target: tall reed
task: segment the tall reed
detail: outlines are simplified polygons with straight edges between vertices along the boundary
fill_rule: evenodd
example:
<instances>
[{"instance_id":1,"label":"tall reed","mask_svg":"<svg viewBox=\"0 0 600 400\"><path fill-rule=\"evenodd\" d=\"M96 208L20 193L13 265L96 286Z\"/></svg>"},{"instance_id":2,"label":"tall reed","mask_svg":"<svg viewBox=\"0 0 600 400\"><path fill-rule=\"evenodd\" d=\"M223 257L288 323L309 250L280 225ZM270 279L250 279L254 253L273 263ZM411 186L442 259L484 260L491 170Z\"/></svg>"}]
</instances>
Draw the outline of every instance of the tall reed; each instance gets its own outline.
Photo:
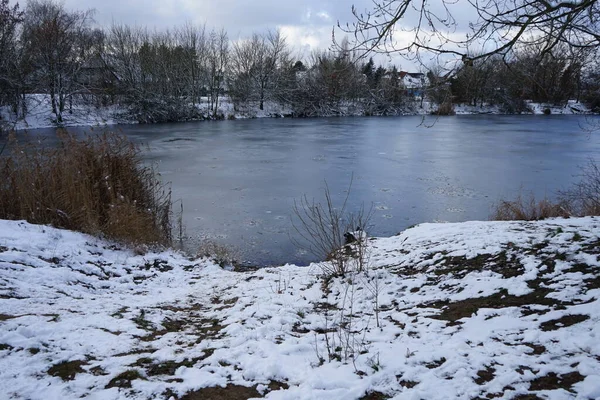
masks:
<instances>
[{"instance_id":1,"label":"tall reed","mask_svg":"<svg viewBox=\"0 0 600 400\"><path fill-rule=\"evenodd\" d=\"M171 194L169 189L161 183L155 170L142 163L140 149L120 134L110 132L79 139L63 131L58 134L60 141L58 146L46 146L38 144L20 144L13 138L6 153L0 159L0 218L26 220L31 223L48 224L58 227L80 231L134 244L156 244L167 245L171 243Z\"/></svg>"}]
</instances>

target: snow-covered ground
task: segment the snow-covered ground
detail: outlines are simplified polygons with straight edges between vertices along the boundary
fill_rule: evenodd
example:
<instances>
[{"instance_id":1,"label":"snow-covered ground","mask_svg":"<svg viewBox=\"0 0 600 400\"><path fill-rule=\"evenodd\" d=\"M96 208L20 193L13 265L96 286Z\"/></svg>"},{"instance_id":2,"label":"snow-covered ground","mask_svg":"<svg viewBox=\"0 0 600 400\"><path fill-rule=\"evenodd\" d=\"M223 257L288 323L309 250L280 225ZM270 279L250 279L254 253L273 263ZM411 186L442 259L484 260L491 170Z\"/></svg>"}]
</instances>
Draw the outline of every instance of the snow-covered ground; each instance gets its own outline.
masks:
<instances>
[{"instance_id":1,"label":"snow-covered ground","mask_svg":"<svg viewBox=\"0 0 600 400\"><path fill-rule=\"evenodd\" d=\"M104 126L118 124L132 124L136 121L124 119L125 109L117 105L105 107L97 107L90 105L75 105L70 110L66 110L63 115L63 126ZM17 130L29 130L56 126L56 117L51 111L49 95L28 95L27 102L28 112L26 118L13 121L14 117L9 111L8 107L0 107L0 121L11 121L8 125ZM256 118L281 117L292 114L292 110L277 103L268 101L264 105L264 110L260 110L257 106L244 108L236 111L232 103L227 97L220 101L218 114L226 118L233 118L237 119ZM585 114L590 112L584 104L573 101L569 101L564 107L528 102L527 105L533 114L543 114L545 109L550 109L551 114ZM503 114L499 106L472 106L459 104L454 106L455 113L460 115L475 114ZM406 108L405 114L429 114L438 107L426 101L416 100L412 106ZM344 108L344 115L355 116L364 115L364 110L359 107L348 105ZM198 107L200 113L206 117L210 114L208 110L208 99L204 98L202 103ZM332 113L325 116L333 116L338 114Z\"/></svg>"},{"instance_id":2,"label":"snow-covered ground","mask_svg":"<svg viewBox=\"0 0 600 400\"><path fill-rule=\"evenodd\" d=\"M546 110L550 110L550 115L562 115L585 114L591 113L587 106L575 100L570 100L563 106L558 106L551 104L537 103L530 101L526 101L525 104L529 111L528 114L540 115L544 114ZM456 115L491 114L504 114L501 107L497 105L480 105L476 106L465 104L454 104L453 108ZM416 109L417 114L429 114L433 111L437 110L438 106L425 100L422 104L418 102Z\"/></svg>"},{"instance_id":3,"label":"snow-covered ground","mask_svg":"<svg viewBox=\"0 0 600 400\"><path fill-rule=\"evenodd\" d=\"M476 222L420 225L394 237L368 240L366 271L323 280L320 263L305 267L289 265L246 272L227 271L204 259L194 260L173 252L139 254L86 235L18 221L0 221L0 399L244 399L264 396L270 399L439 399L512 398L600 399L600 217L529 222Z\"/></svg>"},{"instance_id":4,"label":"snow-covered ground","mask_svg":"<svg viewBox=\"0 0 600 400\"><path fill-rule=\"evenodd\" d=\"M7 122L12 127L16 130L25 130L56 127L56 117L52 112L50 98L48 95L38 94L27 95L27 113L26 118L22 119L14 120L14 114L9 113L9 107L0 107L0 120ZM65 111L63 115L63 126L99 126L112 125L120 123L133 123L133 121L122 120L117 117L121 111L118 106L99 107L95 107L91 105L78 104L74 104L73 107Z\"/></svg>"},{"instance_id":5,"label":"snow-covered ground","mask_svg":"<svg viewBox=\"0 0 600 400\"><path fill-rule=\"evenodd\" d=\"M119 124L135 124L135 121L124 118L126 109L118 105L103 107L81 104L76 104L64 111L62 126L68 127L79 126L103 126ZM50 96L41 94L36 94L27 96L27 116L23 119L14 120L14 114L9 113L9 107L0 107L0 121L4 121L16 130L30 130L34 129L56 127L56 117L51 111ZM248 118L280 117L291 114L290 110L274 102L265 101L264 110L260 110L258 106L246 108L238 111L234 109L233 103L227 98L220 100L218 114L226 118L242 119ZM207 118L209 114L208 98L203 98L202 103L198 105L199 112Z\"/></svg>"}]
</instances>

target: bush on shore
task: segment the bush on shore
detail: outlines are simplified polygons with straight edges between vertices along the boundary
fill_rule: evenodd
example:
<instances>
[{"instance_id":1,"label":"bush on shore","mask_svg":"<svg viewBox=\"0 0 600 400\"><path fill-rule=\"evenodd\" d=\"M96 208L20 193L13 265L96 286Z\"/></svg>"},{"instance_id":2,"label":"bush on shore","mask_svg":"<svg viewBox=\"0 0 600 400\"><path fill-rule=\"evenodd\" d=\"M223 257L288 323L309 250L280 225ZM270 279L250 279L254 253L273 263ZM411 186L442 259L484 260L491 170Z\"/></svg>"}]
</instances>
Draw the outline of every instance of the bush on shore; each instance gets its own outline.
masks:
<instances>
[{"instance_id":1,"label":"bush on shore","mask_svg":"<svg viewBox=\"0 0 600 400\"><path fill-rule=\"evenodd\" d=\"M14 137L0 160L0 219L26 220L31 223L48 224L56 227L80 231L132 244L170 245L171 241L171 191L162 184L153 168L143 165L139 148L119 134L109 133L78 139L63 131L59 133L59 146L20 145Z\"/></svg>"},{"instance_id":2,"label":"bush on shore","mask_svg":"<svg viewBox=\"0 0 600 400\"><path fill-rule=\"evenodd\" d=\"M576 183L572 185L570 189L565 191L560 192L560 196L563 201L568 202L575 215L586 216L591 216L600 215L600 167L595 161L590 160L587 165L580 168L581 172L579 176L580 180Z\"/></svg>"},{"instance_id":3,"label":"bush on shore","mask_svg":"<svg viewBox=\"0 0 600 400\"><path fill-rule=\"evenodd\" d=\"M515 200L511 201L502 200L496 204L491 216L491 220L524 220L529 221L557 217L584 216L600 216L600 167L595 161L590 160L587 165L580 168L579 181L573 184L569 189L559 192L557 201L553 202L545 198L538 202L531 193L526 199L520 193Z\"/></svg>"},{"instance_id":4,"label":"bush on shore","mask_svg":"<svg viewBox=\"0 0 600 400\"><path fill-rule=\"evenodd\" d=\"M435 115L442 116L446 116L455 115L454 106L452 102L450 101L445 101L438 106L437 110L432 111L432 114Z\"/></svg>"},{"instance_id":5,"label":"bush on shore","mask_svg":"<svg viewBox=\"0 0 600 400\"><path fill-rule=\"evenodd\" d=\"M503 200L499 201L499 203L495 205L491 219L501 221L508 221L512 220L529 221L541 220L556 217L568 217L571 215L567 203L554 203L545 198L541 200L537 201L532 193L525 199L520 193L516 199L511 201Z\"/></svg>"}]
</instances>

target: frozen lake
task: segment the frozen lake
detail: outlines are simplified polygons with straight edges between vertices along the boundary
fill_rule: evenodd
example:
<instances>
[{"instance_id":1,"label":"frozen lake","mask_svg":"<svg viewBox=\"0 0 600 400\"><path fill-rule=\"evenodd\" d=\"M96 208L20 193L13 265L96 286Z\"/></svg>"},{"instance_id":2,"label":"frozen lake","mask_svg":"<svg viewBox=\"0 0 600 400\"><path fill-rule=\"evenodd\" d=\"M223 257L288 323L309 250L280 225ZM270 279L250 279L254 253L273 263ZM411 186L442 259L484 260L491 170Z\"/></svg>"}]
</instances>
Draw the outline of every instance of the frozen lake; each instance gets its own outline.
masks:
<instances>
[{"instance_id":1,"label":"frozen lake","mask_svg":"<svg viewBox=\"0 0 600 400\"><path fill-rule=\"evenodd\" d=\"M590 134L581 128L587 119L576 116L510 116L478 115L446 117L436 120L430 117L424 123L421 117L294 119L268 119L150 125L132 125L115 127L137 142L147 144L147 159L157 163L164 181L172 182L173 200L183 200L184 210L183 218L187 235L191 237L190 246L203 237L238 248L245 262L255 265L268 265L289 262L304 264L315 258L294 245L290 237L295 235L291 225L293 202L304 195L321 201L326 180L336 201L342 201L353 174L354 180L350 196L351 210L363 203L374 210L369 234L376 236L393 235L411 225L423 222L488 219L492 204L501 198L512 199L523 189L541 197L554 197L558 189L565 188L576 179L578 167L600 153L600 132Z\"/></svg>"}]
</instances>

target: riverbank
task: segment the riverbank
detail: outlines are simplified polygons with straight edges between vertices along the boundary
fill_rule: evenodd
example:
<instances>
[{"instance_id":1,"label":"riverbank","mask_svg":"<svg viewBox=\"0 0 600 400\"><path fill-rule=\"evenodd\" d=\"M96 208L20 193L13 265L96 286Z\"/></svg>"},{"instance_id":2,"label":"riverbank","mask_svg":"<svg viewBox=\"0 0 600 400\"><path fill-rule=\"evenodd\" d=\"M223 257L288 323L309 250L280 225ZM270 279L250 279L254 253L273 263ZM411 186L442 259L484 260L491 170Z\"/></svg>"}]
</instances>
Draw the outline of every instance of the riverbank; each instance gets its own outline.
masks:
<instances>
[{"instance_id":1,"label":"riverbank","mask_svg":"<svg viewBox=\"0 0 600 400\"><path fill-rule=\"evenodd\" d=\"M157 399L244 399L264 396L269 399L502 398L597 398L600 394L600 255L599 218L576 218L528 222L470 222L450 224L423 224L392 237L369 240L367 271L329 279L321 277L322 264L299 267L292 265L247 272L226 271L207 259L191 259L172 251L140 254L83 234L15 221L0 221L0 393L16 399L116 398Z\"/></svg>"},{"instance_id":2,"label":"riverbank","mask_svg":"<svg viewBox=\"0 0 600 400\"><path fill-rule=\"evenodd\" d=\"M136 124L136 121L127 116L126 109L118 105L99 107L83 104L75 104L64 112L61 126L66 127L87 126L94 127L121 124ZM4 121L10 127L18 131L57 127L56 115L52 114L49 97L45 95L29 95L27 101L27 117L16 120L9 112L7 107L0 108L0 122ZM257 106L236 110L232 102L225 98L220 104L218 113L219 119L277 118L292 117L293 113L291 109L276 103L267 101L264 105L264 110L260 110ZM589 114L590 110L583 104L572 100L563 106L526 102L530 114L539 115L548 113L555 115ZM507 114L498 106L456 104L453 111L458 115L493 114L500 115ZM422 102L415 100L397 111L397 115L429 115L438 108L426 100ZM343 108L342 114L324 114L323 117L340 116L364 116L366 112L359 107L350 106ZM209 120L214 119L209 115L207 98L205 102L197 106L202 120Z\"/></svg>"}]
</instances>

